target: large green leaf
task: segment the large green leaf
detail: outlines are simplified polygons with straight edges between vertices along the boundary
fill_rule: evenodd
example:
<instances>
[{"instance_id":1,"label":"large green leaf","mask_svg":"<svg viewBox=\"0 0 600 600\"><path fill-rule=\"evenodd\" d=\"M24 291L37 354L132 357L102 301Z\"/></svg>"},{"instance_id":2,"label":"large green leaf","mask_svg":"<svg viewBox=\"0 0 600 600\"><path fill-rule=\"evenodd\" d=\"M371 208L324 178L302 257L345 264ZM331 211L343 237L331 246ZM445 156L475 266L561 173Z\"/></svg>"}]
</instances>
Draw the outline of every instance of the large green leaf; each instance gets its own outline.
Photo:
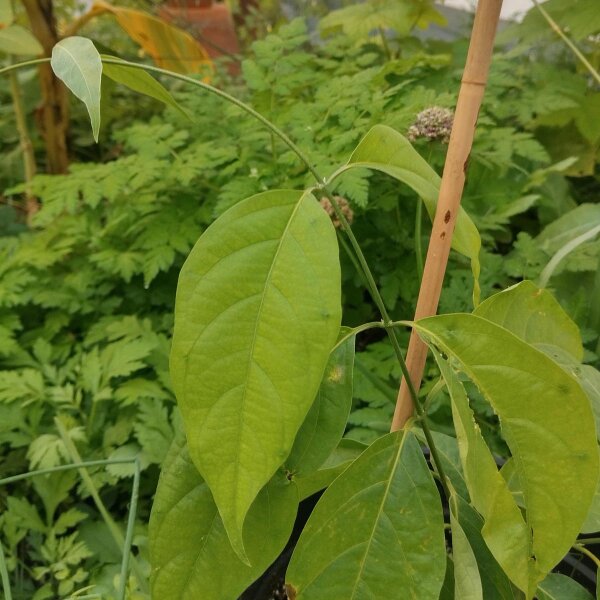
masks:
<instances>
[{"instance_id":1,"label":"large green leaf","mask_svg":"<svg viewBox=\"0 0 600 600\"><path fill-rule=\"evenodd\" d=\"M352 402L353 369L355 346L355 337L351 336L345 340L332 351L317 395L297 435L289 456L285 463L287 470L298 475L306 475L318 469L333 451L343 436Z\"/></svg>"},{"instance_id":2,"label":"large green leaf","mask_svg":"<svg viewBox=\"0 0 600 600\"><path fill-rule=\"evenodd\" d=\"M16 55L38 55L43 53L43 48L38 40L30 31L19 25L14 24L4 29L0 28L0 52Z\"/></svg>"},{"instance_id":3,"label":"large green leaf","mask_svg":"<svg viewBox=\"0 0 600 600\"><path fill-rule=\"evenodd\" d=\"M190 118L189 114L180 106L169 92L164 86L148 73L138 68L127 66L126 64L120 65L103 61L103 74L116 82L126 86L137 92L151 97L173 108L188 119ZM114 57L102 57L114 60L119 60Z\"/></svg>"},{"instance_id":4,"label":"large green leaf","mask_svg":"<svg viewBox=\"0 0 600 600\"><path fill-rule=\"evenodd\" d=\"M89 113L94 139L98 141L100 122L100 109L102 64L100 55L90 40L79 36L72 36L64 39L55 45L52 52L51 63L52 68L57 77L61 79L74 95L84 102Z\"/></svg>"},{"instance_id":5,"label":"large green leaf","mask_svg":"<svg viewBox=\"0 0 600 600\"><path fill-rule=\"evenodd\" d=\"M439 495L416 438L409 432L396 432L378 439L333 482L318 503L301 536L286 575L288 594L291 599L304 600L330 598L349 600L389 598L392 590L401 590L402 597L437 600L441 589L446 564L442 513Z\"/></svg>"},{"instance_id":6,"label":"large green leaf","mask_svg":"<svg viewBox=\"0 0 600 600\"><path fill-rule=\"evenodd\" d=\"M426 318L415 324L417 331L431 344L437 347L466 373L489 401L500 419L503 434L515 460L515 464L524 493L527 523L533 534L533 551L538 571L547 573L569 550L586 518L595 490L598 473L598 458L594 420L588 399L577 381L543 353L523 341L507 330L481 317L461 314Z\"/></svg>"},{"instance_id":7,"label":"large green leaf","mask_svg":"<svg viewBox=\"0 0 600 600\"><path fill-rule=\"evenodd\" d=\"M483 600L483 592L481 579L476 558L467 536L460 523L459 516L459 511L458 496L454 490L451 490L451 496L449 500L450 508L450 520L452 535L452 551L454 567L454 585L455 598L462 600Z\"/></svg>"},{"instance_id":8,"label":"large green leaf","mask_svg":"<svg viewBox=\"0 0 600 600\"><path fill-rule=\"evenodd\" d=\"M453 416L465 478L474 507L484 517L485 523L481 532L491 552L507 574L516 585L531 596L537 584L544 577L534 571L535 565L530 561L531 553L531 541L527 526L502 476L498 470L492 455L475 423L464 388L450 367L433 348L434 355L447 386L451 398Z\"/></svg>"},{"instance_id":9,"label":"large green leaf","mask_svg":"<svg viewBox=\"0 0 600 600\"><path fill-rule=\"evenodd\" d=\"M235 551L243 558L242 529L244 518L254 498L288 456L297 433L316 396L328 358L339 332L341 316L340 269L335 231L329 217L310 193L295 191L269 191L247 199L228 210L203 233L181 270L177 292L171 362L172 383L182 412L192 460L210 487Z\"/></svg>"},{"instance_id":10,"label":"large green leaf","mask_svg":"<svg viewBox=\"0 0 600 600\"><path fill-rule=\"evenodd\" d=\"M551 573L546 578L539 586L537 592L537 596L538 600L593 600L593 596L584 588L578 583L566 575L555 573Z\"/></svg>"},{"instance_id":11,"label":"large green leaf","mask_svg":"<svg viewBox=\"0 0 600 600\"><path fill-rule=\"evenodd\" d=\"M292 531L299 499L295 488L280 471L258 495L249 512L244 527L245 547L252 566L245 565L233 551L209 489L195 468L188 454L184 436L180 436L172 445L163 466L149 524L152 597L163 600L235 600L245 588L258 578L284 548Z\"/></svg>"},{"instance_id":12,"label":"large green leaf","mask_svg":"<svg viewBox=\"0 0 600 600\"><path fill-rule=\"evenodd\" d=\"M368 132L355 149L346 166L341 169L338 174L350 168L359 167L381 171L408 185L421 197L431 218L435 216L441 178L420 155L406 138L392 128L381 125L377 125ZM467 213L461 208L456 223L452 245L455 250L470 258L475 276L479 275L479 254L481 243L479 232Z\"/></svg>"},{"instance_id":13,"label":"large green leaf","mask_svg":"<svg viewBox=\"0 0 600 600\"><path fill-rule=\"evenodd\" d=\"M484 318L504 327L525 341L531 344L547 344L556 346L563 349L580 362L583 358L583 348L580 334L577 326L548 291L539 288L530 281L524 281L511 287L488 298L475 309L474 314Z\"/></svg>"}]
</instances>

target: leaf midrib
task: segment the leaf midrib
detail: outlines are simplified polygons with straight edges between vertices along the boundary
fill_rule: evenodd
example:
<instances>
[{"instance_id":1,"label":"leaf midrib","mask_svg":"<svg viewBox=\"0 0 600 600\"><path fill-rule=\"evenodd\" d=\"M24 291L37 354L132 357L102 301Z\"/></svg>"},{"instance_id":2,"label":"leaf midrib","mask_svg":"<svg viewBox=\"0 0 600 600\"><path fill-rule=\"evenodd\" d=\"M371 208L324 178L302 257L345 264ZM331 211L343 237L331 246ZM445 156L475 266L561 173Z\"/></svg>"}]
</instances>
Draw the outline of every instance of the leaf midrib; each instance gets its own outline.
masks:
<instances>
[{"instance_id":1,"label":"leaf midrib","mask_svg":"<svg viewBox=\"0 0 600 600\"><path fill-rule=\"evenodd\" d=\"M266 293L279 255L283 246L283 242L286 237L303 201L311 192L304 192L297 201L295 206L282 233L263 286L260 303L257 312L254 329L248 355L248 360L245 372L250 373L255 348L258 330L262 312L264 306ZM244 385L239 414L239 428L240 434L237 439L236 458L234 465L234 484L232 496L237 499L237 492L239 484L239 479L238 475L240 466L240 448L242 444L243 418L248 386L246 382ZM237 518L237 505L234 511Z\"/></svg>"},{"instance_id":2,"label":"leaf midrib","mask_svg":"<svg viewBox=\"0 0 600 600\"><path fill-rule=\"evenodd\" d=\"M88 97L93 100L93 96L85 75L79 64L72 53L63 45L59 45L57 48L57 51L61 51L66 53L71 59L73 63L80 73L83 80L88 93Z\"/></svg>"}]
</instances>

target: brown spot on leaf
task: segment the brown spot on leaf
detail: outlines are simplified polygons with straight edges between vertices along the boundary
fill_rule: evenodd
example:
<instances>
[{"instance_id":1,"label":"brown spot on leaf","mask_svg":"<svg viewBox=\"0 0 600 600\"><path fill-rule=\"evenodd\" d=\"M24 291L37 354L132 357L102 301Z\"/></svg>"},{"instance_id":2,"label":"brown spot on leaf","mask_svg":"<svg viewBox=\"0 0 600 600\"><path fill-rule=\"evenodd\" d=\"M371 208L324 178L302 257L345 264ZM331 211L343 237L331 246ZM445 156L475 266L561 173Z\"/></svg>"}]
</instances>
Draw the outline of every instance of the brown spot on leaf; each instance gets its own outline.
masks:
<instances>
[{"instance_id":1,"label":"brown spot on leaf","mask_svg":"<svg viewBox=\"0 0 600 600\"><path fill-rule=\"evenodd\" d=\"M444 218L444 222L447 224L450 220L451 216L451 212L448 210L445 215Z\"/></svg>"},{"instance_id":2,"label":"brown spot on leaf","mask_svg":"<svg viewBox=\"0 0 600 600\"><path fill-rule=\"evenodd\" d=\"M295 588L290 584L286 583L285 585L285 589L289 600L295 600L297 596L297 592Z\"/></svg>"}]
</instances>

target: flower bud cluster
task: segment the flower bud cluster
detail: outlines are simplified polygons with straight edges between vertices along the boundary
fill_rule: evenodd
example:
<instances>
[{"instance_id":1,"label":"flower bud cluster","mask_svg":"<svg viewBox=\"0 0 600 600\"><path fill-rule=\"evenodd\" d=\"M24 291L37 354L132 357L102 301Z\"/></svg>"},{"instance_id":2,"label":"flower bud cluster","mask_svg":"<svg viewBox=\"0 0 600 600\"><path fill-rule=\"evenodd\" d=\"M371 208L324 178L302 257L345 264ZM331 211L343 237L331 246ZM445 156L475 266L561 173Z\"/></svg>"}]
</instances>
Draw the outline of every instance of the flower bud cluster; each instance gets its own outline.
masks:
<instances>
[{"instance_id":1,"label":"flower bud cluster","mask_svg":"<svg viewBox=\"0 0 600 600\"><path fill-rule=\"evenodd\" d=\"M324 197L319 201L321 205L330 217L333 223L334 227L341 229L342 225L336 214L332 204L328 198ZM348 201L344 198L340 196L333 196L346 219L350 223L352 223L353 217L353 212Z\"/></svg>"},{"instance_id":2,"label":"flower bud cluster","mask_svg":"<svg viewBox=\"0 0 600 600\"><path fill-rule=\"evenodd\" d=\"M415 121L408 129L407 136L410 141L414 141L421 138L424 138L429 141L437 140L445 143L449 143L450 134L452 129L454 114L452 110L437 106L433 106L422 111L418 114Z\"/></svg>"}]
</instances>

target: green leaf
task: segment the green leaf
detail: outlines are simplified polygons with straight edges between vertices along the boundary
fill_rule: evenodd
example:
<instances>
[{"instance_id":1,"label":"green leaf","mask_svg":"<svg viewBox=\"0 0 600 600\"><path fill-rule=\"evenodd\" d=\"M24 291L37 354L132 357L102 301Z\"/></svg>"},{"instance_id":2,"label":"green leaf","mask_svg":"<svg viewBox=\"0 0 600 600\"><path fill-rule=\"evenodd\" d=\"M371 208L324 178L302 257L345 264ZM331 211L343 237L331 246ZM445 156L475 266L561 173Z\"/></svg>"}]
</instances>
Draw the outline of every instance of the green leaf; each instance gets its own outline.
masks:
<instances>
[{"instance_id":1,"label":"green leaf","mask_svg":"<svg viewBox=\"0 0 600 600\"><path fill-rule=\"evenodd\" d=\"M523 591L532 593L537 583L543 576L536 573L530 560L530 536L525 522L505 482L497 468L493 457L476 425L464 388L450 367L433 347L433 352L451 397L453 417L466 481L473 505L484 518L485 522L482 532L483 537L492 554L507 574Z\"/></svg>"},{"instance_id":2,"label":"green leaf","mask_svg":"<svg viewBox=\"0 0 600 600\"><path fill-rule=\"evenodd\" d=\"M330 598L353 600L360 598L390 598L390 590L402 590L402 597L437 600L443 583L446 564L441 503L433 478L414 435L409 432L395 432L378 439L328 488L314 510L299 540L286 575L288 597L303 600Z\"/></svg>"},{"instance_id":3,"label":"green leaf","mask_svg":"<svg viewBox=\"0 0 600 600\"><path fill-rule=\"evenodd\" d=\"M477 559L484 600L514 600L522 598L522 594L512 586L507 576L491 553L482 535L482 531L484 524L482 517L477 512L467 501L459 496L456 496L456 510L457 518L463 531L467 537L470 545Z\"/></svg>"},{"instance_id":4,"label":"green leaf","mask_svg":"<svg viewBox=\"0 0 600 600\"><path fill-rule=\"evenodd\" d=\"M246 199L227 211L204 232L183 266L178 283L171 362L171 376L188 437L192 460L210 487L235 550L243 557L241 533L246 513L257 494L288 456L297 433L316 396L329 355L337 337L341 321L340 274L336 235L330 219L311 194L298 191L271 191Z\"/></svg>"},{"instance_id":5,"label":"green leaf","mask_svg":"<svg viewBox=\"0 0 600 600\"><path fill-rule=\"evenodd\" d=\"M597 437L600 442L600 372L592 366L583 364L573 358L571 354L556 346L543 344L535 344L537 348L552 358L563 370L576 379L588 397L594 415Z\"/></svg>"},{"instance_id":6,"label":"green leaf","mask_svg":"<svg viewBox=\"0 0 600 600\"><path fill-rule=\"evenodd\" d=\"M591 506L585 521L580 532L586 534L590 534L600 532L600 479L599 479Z\"/></svg>"},{"instance_id":7,"label":"green leaf","mask_svg":"<svg viewBox=\"0 0 600 600\"><path fill-rule=\"evenodd\" d=\"M532 548L538 570L542 573L548 572L568 552L585 519L593 497L598 476L598 457L595 428L589 400L577 382L542 352L527 344L505 329L477 315L442 315L424 319L415 324L415 328L428 342L442 351L467 374L490 403L500 419L503 435L515 460L517 472L524 491L527 523L533 534Z\"/></svg>"},{"instance_id":8,"label":"green leaf","mask_svg":"<svg viewBox=\"0 0 600 600\"><path fill-rule=\"evenodd\" d=\"M328 361L318 393L297 435L289 456L285 463L286 469L295 474L306 475L318 469L336 447L343 435L352 403L352 394L355 336L351 336L333 350Z\"/></svg>"},{"instance_id":9,"label":"green leaf","mask_svg":"<svg viewBox=\"0 0 600 600\"><path fill-rule=\"evenodd\" d=\"M280 471L258 495L249 512L244 527L245 547L252 566L245 565L233 551L210 491L191 461L184 438L181 434L173 443L163 466L149 524L152 597L164 600L224 600L237 598L277 557L286 544L292 531L298 505L297 490Z\"/></svg>"},{"instance_id":10,"label":"green leaf","mask_svg":"<svg viewBox=\"0 0 600 600\"><path fill-rule=\"evenodd\" d=\"M97 143L100 125L100 105L102 66L101 57L91 41L83 37L73 36L62 40L56 44L52 51L51 64L53 70L57 77L61 79L74 95L84 102L90 117L94 139Z\"/></svg>"},{"instance_id":11,"label":"green leaf","mask_svg":"<svg viewBox=\"0 0 600 600\"><path fill-rule=\"evenodd\" d=\"M538 587L537 594L538 600L592 600L593 596L584 588L578 583L569 577L558 573L550 573Z\"/></svg>"},{"instance_id":12,"label":"green leaf","mask_svg":"<svg viewBox=\"0 0 600 600\"><path fill-rule=\"evenodd\" d=\"M440 593L439 600L455 600L454 585L455 587L454 578L454 564L450 556L446 555L446 571L444 581Z\"/></svg>"},{"instance_id":13,"label":"green leaf","mask_svg":"<svg viewBox=\"0 0 600 600\"><path fill-rule=\"evenodd\" d=\"M43 48L37 39L30 31L19 25L15 24L0 30L0 52L16 55L38 55L43 53Z\"/></svg>"},{"instance_id":14,"label":"green leaf","mask_svg":"<svg viewBox=\"0 0 600 600\"><path fill-rule=\"evenodd\" d=\"M483 600L482 584L476 558L467 537L460 524L458 513L459 508L457 495L455 491L451 489L450 506L450 520L452 535L452 553L454 566L455 598L462 600Z\"/></svg>"},{"instance_id":15,"label":"green leaf","mask_svg":"<svg viewBox=\"0 0 600 600\"><path fill-rule=\"evenodd\" d=\"M596 204L582 204L574 209L566 213L559 218L548 225L536 239L537 244L548 254L554 254L570 242L600 225L600 205Z\"/></svg>"},{"instance_id":16,"label":"green leaf","mask_svg":"<svg viewBox=\"0 0 600 600\"><path fill-rule=\"evenodd\" d=\"M307 475L300 475L294 479L297 485L300 501L327 487L367 448L367 445L352 439L345 438L340 441L338 446L321 466L318 470Z\"/></svg>"},{"instance_id":17,"label":"green leaf","mask_svg":"<svg viewBox=\"0 0 600 600\"><path fill-rule=\"evenodd\" d=\"M442 25L446 25L446 20L443 15L434 8L432 2L407 2L399 3L392 0L374 0L370 2L354 4L329 12L320 22L321 32L325 35L338 31L342 31L351 38L367 38L373 31L378 32L392 29L400 36L407 36L415 25L425 28L432 22Z\"/></svg>"},{"instance_id":18,"label":"green leaf","mask_svg":"<svg viewBox=\"0 0 600 600\"><path fill-rule=\"evenodd\" d=\"M116 82L124 85L134 91L151 97L173 108L189 120L191 116L179 105L170 93L164 86L148 73L138 68L127 66L126 64L120 65L103 61L102 66L104 75ZM101 58L109 58L112 60L119 60L111 56Z\"/></svg>"},{"instance_id":19,"label":"green leaf","mask_svg":"<svg viewBox=\"0 0 600 600\"><path fill-rule=\"evenodd\" d=\"M12 23L14 19L14 15L12 7L12 0L0 0L0 26L6 27Z\"/></svg>"},{"instance_id":20,"label":"green leaf","mask_svg":"<svg viewBox=\"0 0 600 600\"><path fill-rule=\"evenodd\" d=\"M462 497L468 500L469 496L462 468L459 449L457 439L439 432L431 431L433 440L445 474L450 481L455 491ZM422 444L427 446L427 441L423 431L415 428L414 433Z\"/></svg>"},{"instance_id":21,"label":"green leaf","mask_svg":"<svg viewBox=\"0 0 600 600\"><path fill-rule=\"evenodd\" d=\"M435 214L441 179L437 174L413 147L407 139L392 128L377 124L366 135L357 146L346 165L338 173L353 167L359 167L373 169L383 172L408 185L421 197L432 220ZM457 219L451 247L460 253L470 258L475 279L479 277L479 254L481 243L479 232L467 213L461 208Z\"/></svg>"},{"instance_id":22,"label":"green leaf","mask_svg":"<svg viewBox=\"0 0 600 600\"><path fill-rule=\"evenodd\" d=\"M541 344L547 344L559 347L567 352L579 362L583 361L583 349L580 332L577 326L548 291L539 288L530 281L524 281L511 287L488 298L477 307L473 313L497 324L507 329L526 342L534 345Z\"/></svg>"}]
</instances>

